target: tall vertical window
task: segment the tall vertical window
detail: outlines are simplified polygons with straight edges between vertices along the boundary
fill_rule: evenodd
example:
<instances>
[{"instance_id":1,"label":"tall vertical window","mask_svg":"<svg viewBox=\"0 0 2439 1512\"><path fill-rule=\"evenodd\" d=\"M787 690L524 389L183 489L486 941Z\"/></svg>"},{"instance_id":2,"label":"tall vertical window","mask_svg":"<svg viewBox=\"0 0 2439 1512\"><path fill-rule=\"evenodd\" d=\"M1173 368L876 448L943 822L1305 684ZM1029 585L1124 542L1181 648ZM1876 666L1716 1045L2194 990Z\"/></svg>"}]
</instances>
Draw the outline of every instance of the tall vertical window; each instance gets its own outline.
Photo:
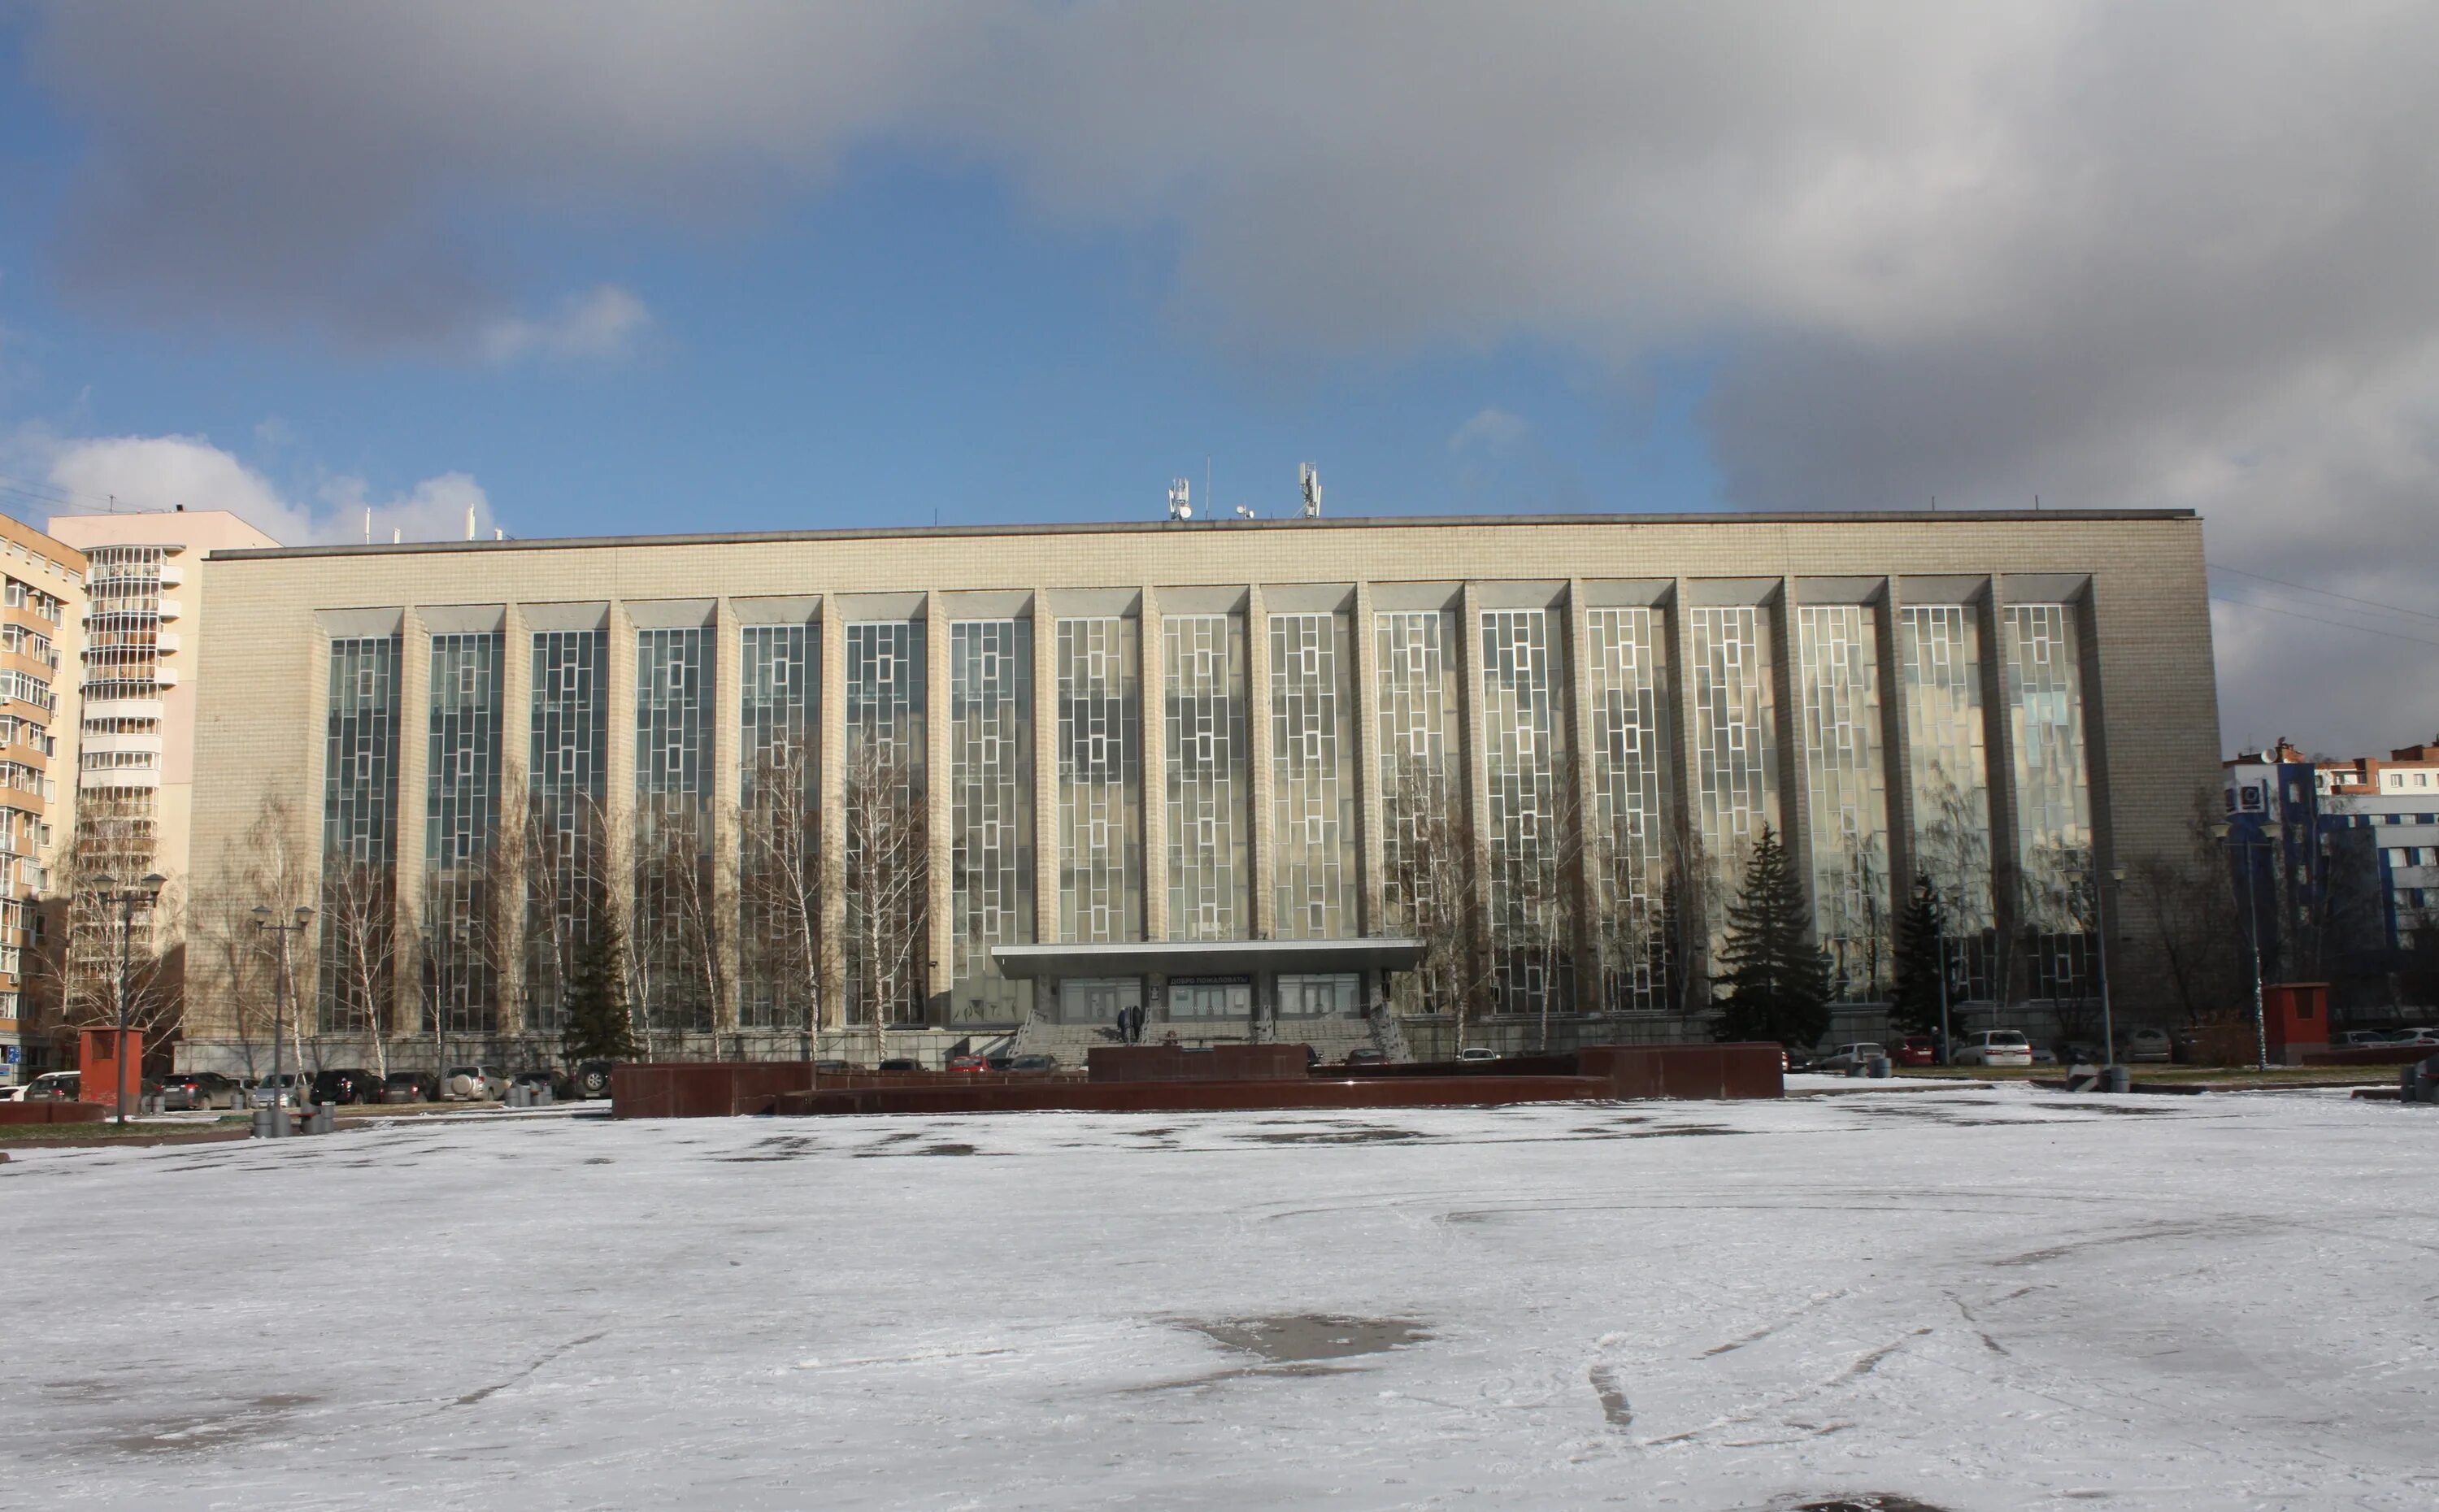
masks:
<instances>
[{"instance_id":1,"label":"tall vertical window","mask_svg":"<svg viewBox=\"0 0 2439 1512\"><path fill-rule=\"evenodd\" d=\"M424 933L425 1031L433 1031L436 1015L453 1033L496 1033L500 951L508 936L494 881L511 875L521 836L500 834L503 635L496 632L438 633L431 636L427 720Z\"/></svg>"},{"instance_id":2,"label":"tall vertical window","mask_svg":"<svg viewBox=\"0 0 2439 1512\"><path fill-rule=\"evenodd\" d=\"M2089 938L2092 931L2092 845L2081 694L2079 646L2074 608L2067 604L2006 605L2002 617L2007 709L2014 743L2019 846L2020 915L2029 952L2032 996L2050 999L2078 998L2089 994Z\"/></svg>"},{"instance_id":3,"label":"tall vertical window","mask_svg":"<svg viewBox=\"0 0 2439 1512\"><path fill-rule=\"evenodd\" d=\"M1163 620L1166 753L1169 876L1169 934L1172 939L1208 940L1244 938L1250 923L1250 792L1246 698L1247 676L1243 619L1234 614L1169 615Z\"/></svg>"},{"instance_id":4,"label":"tall vertical window","mask_svg":"<svg viewBox=\"0 0 2439 1512\"><path fill-rule=\"evenodd\" d=\"M1930 880L1948 916L1953 970L1965 999L1993 997L1991 933L1993 926L1991 848L1983 680L1978 618L1973 609L1963 604L1905 605L1896 614L1898 659L1903 686L1914 866Z\"/></svg>"},{"instance_id":5,"label":"tall vertical window","mask_svg":"<svg viewBox=\"0 0 2439 1512\"><path fill-rule=\"evenodd\" d=\"M1269 625L1274 906L1276 933L1282 938L1344 938L1356 934L1355 792L1352 761L1354 706L1348 617L1338 613L1272 614Z\"/></svg>"},{"instance_id":6,"label":"tall vertical window","mask_svg":"<svg viewBox=\"0 0 2439 1512\"><path fill-rule=\"evenodd\" d=\"M1877 1001L1884 997L1891 972L1891 891L1886 827L1886 781L1878 678L1878 612L1868 605L1804 605L1795 609L1806 782L1808 801L1816 938L1829 959L1833 995L1851 1001Z\"/></svg>"},{"instance_id":7,"label":"tall vertical window","mask_svg":"<svg viewBox=\"0 0 2439 1512\"><path fill-rule=\"evenodd\" d=\"M387 1032L392 1024L395 939L395 883L401 640L395 636L333 638L329 669L320 936L320 1024L324 1033Z\"/></svg>"},{"instance_id":8,"label":"tall vertical window","mask_svg":"<svg viewBox=\"0 0 2439 1512\"><path fill-rule=\"evenodd\" d=\"M1775 719L1767 610L1756 607L1695 607L1688 612L1693 684L1693 740L1696 764L1696 812L1705 862L1704 900L1713 951L1724 936L1726 908L1740 884L1753 847L1762 827L1777 827Z\"/></svg>"},{"instance_id":9,"label":"tall vertical window","mask_svg":"<svg viewBox=\"0 0 2439 1512\"><path fill-rule=\"evenodd\" d=\"M1424 948L1417 970L1395 975L1390 987L1401 1011L1447 1011L1468 988L1468 881L1471 861L1456 774L1459 744L1455 613L1444 609L1379 612L1375 614L1377 770L1382 819L1382 894L1390 930L1415 937Z\"/></svg>"},{"instance_id":10,"label":"tall vertical window","mask_svg":"<svg viewBox=\"0 0 2439 1512\"><path fill-rule=\"evenodd\" d=\"M819 816L819 626L802 622L740 627L739 857L739 1020L741 1027L769 1030L808 1028L820 992L821 860Z\"/></svg>"},{"instance_id":11,"label":"tall vertical window","mask_svg":"<svg viewBox=\"0 0 2439 1512\"><path fill-rule=\"evenodd\" d=\"M1593 815L1585 835L1586 870L1592 885L1603 958L1602 1006L1610 1012L1659 1012L1671 1003L1676 912L1668 903L1674 875L1669 853L1665 644L1660 612L1647 608L1590 609L1586 614L1585 678L1591 711Z\"/></svg>"},{"instance_id":12,"label":"tall vertical window","mask_svg":"<svg viewBox=\"0 0 2439 1512\"><path fill-rule=\"evenodd\" d=\"M929 990L929 833L925 779L924 627L921 621L881 621L846 625L845 714L847 1011L851 1023L878 1024L922 1023Z\"/></svg>"},{"instance_id":13,"label":"tall vertical window","mask_svg":"<svg viewBox=\"0 0 2439 1512\"><path fill-rule=\"evenodd\" d=\"M1136 940L1144 934L1140 738L1139 624L1114 615L1060 619L1056 627L1060 896L1060 934L1065 941L1094 943Z\"/></svg>"},{"instance_id":14,"label":"tall vertical window","mask_svg":"<svg viewBox=\"0 0 2439 1512\"><path fill-rule=\"evenodd\" d=\"M1005 979L991 959L992 946L1034 939L1034 866L1032 815L1033 649L1030 620L1012 618L952 623L950 631L952 952L950 1015L952 1022L1002 1024L1022 1022L1030 1006L1032 983Z\"/></svg>"},{"instance_id":15,"label":"tall vertical window","mask_svg":"<svg viewBox=\"0 0 2439 1512\"><path fill-rule=\"evenodd\" d=\"M1571 1006L1576 916L1566 852L1574 821L1572 775L1564 768L1558 690L1562 683L1555 611L1488 610L1482 614L1482 746L1487 789L1485 817L1490 875L1487 892L1494 988L1499 1011L1509 1013L1564 1012Z\"/></svg>"},{"instance_id":16,"label":"tall vertical window","mask_svg":"<svg viewBox=\"0 0 2439 1512\"><path fill-rule=\"evenodd\" d=\"M713 672L713 632L703 626L640 629L636 631L633 890L629 946L632 955L635 1007L648 1027L710 1033L727 977L720 948L719 900L714 896L710 799L710 688Z\"/></svg>"},{"instance_id":17,"label":"tall vertical window","mask_svg":"<svg viewBox=\"0 0 2439 1512\"><path fill-rule=\"evenodd\" d=\"M589 938L607 902L606 874L607 633L593 630L536 631L532 637L528 783L525 866L527 892L525 1028L555 1033L563 1023L565 984L577 952Z\"/></svg>"}]
</instances>

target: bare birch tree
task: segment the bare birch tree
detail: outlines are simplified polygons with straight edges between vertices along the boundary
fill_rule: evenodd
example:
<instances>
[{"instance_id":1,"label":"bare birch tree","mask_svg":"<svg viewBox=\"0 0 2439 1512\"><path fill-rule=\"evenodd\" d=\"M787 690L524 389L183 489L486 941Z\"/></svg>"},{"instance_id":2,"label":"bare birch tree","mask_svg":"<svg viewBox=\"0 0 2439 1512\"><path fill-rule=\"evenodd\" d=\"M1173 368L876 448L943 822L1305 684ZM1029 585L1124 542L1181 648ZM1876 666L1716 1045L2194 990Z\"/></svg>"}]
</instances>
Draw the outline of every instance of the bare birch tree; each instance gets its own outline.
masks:
<instances>
[{"instance_id":1,"label":"bare birch tree","mask_svg":"<svg viewBox=\"0 0 2439 1512\"><path fill-rule=\"evenodd\" d=\"M377 1076L388 1075L388 1040L396 1025L397 915L394 874L388 864L338 857L328 865L321 891L321 927L324 950L319 1026L331 1033L365 1032L371 1041Z\"/></svg>"},{"instance_id":2,"label":"bare birch tree","mask_svg":"<svg viewBox=\"0 0 2439 1512\"><path fill-rule=\"evenodd\" d=\"M807 754L783 748L763 755L748 776L745 801L739 808L739 912L742 949L741 1021L760 1028L816 1027L820 1024L820 954L823 919L818 795L810 782Z\"/></svg>"},{"instance_id":3,"label":"bare birch tree","mask_svg":"<svg viewBox=\"0 0 2439 1512\"><path fill-rule=\"evenodd\" d=\"M645 1007L647 1024L656 1022L673 1034L713 1032L730 976L725 963L730 933L720 907L720 881L703 808L691 800L672 799L637 811L633 843L632 908L629 932L632 997Z\"/></svg>"},{"instance_id":4,"label":"bare birch tree","mask_svg":"<svg viewBox=\"0 0 2439 1512\"><path fill-rule=\"evenodd\" d=\"M919 770L899 741L867 738L857 742L849 758L845 805L847 922L847 987L849 1006L875 1026L921 1022L929 988L930 859L928 808Z\"/></svg>"}]
</instances>

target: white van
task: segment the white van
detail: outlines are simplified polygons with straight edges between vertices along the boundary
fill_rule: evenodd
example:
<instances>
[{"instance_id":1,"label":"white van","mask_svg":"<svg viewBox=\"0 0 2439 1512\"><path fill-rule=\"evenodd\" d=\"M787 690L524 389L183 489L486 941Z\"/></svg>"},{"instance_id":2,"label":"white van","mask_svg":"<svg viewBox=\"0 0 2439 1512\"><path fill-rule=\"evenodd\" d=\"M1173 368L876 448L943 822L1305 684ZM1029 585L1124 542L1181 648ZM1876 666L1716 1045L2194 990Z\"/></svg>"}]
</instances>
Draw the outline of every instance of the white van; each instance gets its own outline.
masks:
<instances>
[{"instance_id":1,"label":"white van","mask_svg":"<svg viewBox=\"0 0 2439 1512\"><path fill-rule=\"evenodd\" d=\"M1950 1057L1952 1065L2005 1066L2029 1067L2033 1062L2032 1047L2025 1034L2017 1030L1999 1029L1980 1031L1967 1037L1956 1045Z\"/></svg>"}]
</instances>

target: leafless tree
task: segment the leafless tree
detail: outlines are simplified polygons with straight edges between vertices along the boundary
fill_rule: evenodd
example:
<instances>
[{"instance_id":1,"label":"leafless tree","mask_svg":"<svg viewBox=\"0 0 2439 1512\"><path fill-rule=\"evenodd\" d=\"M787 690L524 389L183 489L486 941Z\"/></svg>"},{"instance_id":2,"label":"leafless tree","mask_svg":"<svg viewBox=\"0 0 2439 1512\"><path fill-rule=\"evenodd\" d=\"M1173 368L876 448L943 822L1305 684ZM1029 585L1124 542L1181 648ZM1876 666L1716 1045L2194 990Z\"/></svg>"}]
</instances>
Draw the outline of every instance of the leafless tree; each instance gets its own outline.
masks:
<instances>
[{"instance_id":1,"label":"leafless tree","mask_svg":"<svg viewBox=\"0 0 2439 1512\"><path fill-rule=\"evenodd\" d=\"M730 933L720 903L720 881L705 808L688 799L668 799L638 810L635 826L632 919L629 932L631 969L637 982L632 996L656 1009L649 1014L673 1034L713 1032L730 981L726 963Z\"/></svg>"},{"instance_id":2,"label":"leafless tree","mask_svg":"<svg viewBox=\"0 0 2439 1512\"><path fill-rule=\"evenodd\" d=\"M520 870L525 881L522 979L527 1033L556 1033L577 951L592 922L613 906L612 881L624 870L626 826L614 824L604 803L590 795L529 796L523 806Z\"/></svg>"},{"instance_id":3,"label":"leafless tree","mask_svg":"<svg viewBox=\"0 0 2439 1512\"><path fill-rule=\"evenodd\" d=\"M1471 887L1474 862L1472 833L1449 774L1419 761L1400 761L1389 795L1388 831L1384 843L1384 899L1389 927L1416 938L1420 952L1416 968L1398 987L1399 1005L1406 1011L1452 1014L1461 1043L1482 976L1475 955Z\"/></svg>"},{"instance_id":4,"label":"leafless tree","mask_svg":"<svg viewBox=\"0 0 2439 1512\"><path fill-rule=\"evenodd\" d=\"M527 798L521 768L504 765L491 814L464 854L427 871L418 915L424 953L420 969L427 1000L422 1018L423 1032L434 1036L437 1066L449 1034L490 1035L499 1030L501 1005L515 1002L522 974L522 938L530 840Z\"/></svg>"},{"instance_id":5,"label":"leafless tree","mask_svg":"<svg viewBox=\"0 0 2439 1512\"><path fill-rule=\"evenodd\" d=\"M739 906L742 938L743 1016L758 1027L820 1026L821 1017L822 864L817 792L809 780L809 754L782 748L764 755L747 778L747 801L739 808Z\"/></svg>"},{"instance_id":6,"label":"leafless tree","mask_svg":"<svg viewBox=\"0 0 2439 1512\"><path fill-rule=\"evenodd\" d=\"M276 1005L283 999L291 1010L280 1015L279 1032L292 1040L291 1064L305 1066L301 1009L287 988L310 978L314 943L311 932L290 937L290 979L277 982L278 940L258 927L254 908L268 907L278 923L291 922L295 908L315 902L315 881L309 867L303 825L284 796L266 792L240 840L214 859L210 881L187 909L189 987L202 1008L197 1021L210 1032L234 1036L250 1076L267 1073Z\"/></svg>"},{"instance_id":7,"label":"leafless tree","mask_svg":"<svg viewBox=\"0 0 2439 1512\"><path fill-rule=\"evenodd\" d=\"M324 1032L365 1032L372 1044L377 1074L386 1078L388 1038L395 1026L395 968L398 956L395 877L388 863L339 856L329 860L321 890L321 937L324 944L318 1024Z\"/></svg>"},{"instance_id":8,"label":"leafless tree","mask_svg":"<svg viewBox=\"0 0 2439 1512\"><path fill-rule=\"evenodd\" d=\"M2218 809L2216 794L2207 791L2198 793L2182 846L2174 852L2131 859L2121 909L2149 922L2150 949L2112 953L2111 959L2133 994L2174 1003L2189 1024L2226 1017L2250 994L2245 926L2225 849L2212 833Z\"/></svg>"},{"instance_id":9,"label":"leafless tree","mask_svg":"<svg viewBox=\"0 0 2439 1512\"><path fill-rule=\"evenodd\" d=\"M847 997L849 1008L875 1025L921 1022L928 992L930 863L927 803L919 770L900 741L866 738L855 742L849 756L845 790Z\"/></svg>"},{"instance_id":10,"label":"leafless tree","mask_svg":"<svg viewBox=\"0 0 2439 1512\"><path fill-rule=\"evenodd\" d=\"M1493 987L1503 1012L1536 1014L1540 1049L1548 1050L1550 1017L1573 1010L1582 892L1583 827L1572 760L1556 756L1544 773L1532 774L1534 789L1490 842L1489 925L1495 977Z\"/></svg>"}]
</instances>

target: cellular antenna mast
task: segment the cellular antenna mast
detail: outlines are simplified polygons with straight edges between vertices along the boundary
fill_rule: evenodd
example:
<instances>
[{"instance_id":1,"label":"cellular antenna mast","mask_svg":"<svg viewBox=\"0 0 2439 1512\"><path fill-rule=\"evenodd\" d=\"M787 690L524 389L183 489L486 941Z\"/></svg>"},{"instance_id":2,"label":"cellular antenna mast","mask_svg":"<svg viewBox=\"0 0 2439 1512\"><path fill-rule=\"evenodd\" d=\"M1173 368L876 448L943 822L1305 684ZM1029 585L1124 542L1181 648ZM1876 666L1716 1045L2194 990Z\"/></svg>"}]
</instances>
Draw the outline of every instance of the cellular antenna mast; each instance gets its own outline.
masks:
<instances>
[{"instance_id":1,"label":"cellular antenna mast","mask_svg":"<svg viewBox=\"0 0 2439 1512\"><path fill-rule=\"evenodd\" d=\"M1194 513L1190 500L1190 483L1186 478L1177 478L1172 481L1167 493L1168 518L1172 521L1190 521Z\"/></svg>"},{"instance_id":2,"label":"cellular antenna mast","mask_svg":"<svg viewBox=\"0 0 2439 1512\"><path fill-rule=\"evenodd\" d=\"M1316 468L1310 463L1299 463L1299 473L1302 500L1302 517L1308 520L1319 519L1322 514L1323 492L1321 481Z\"/></svg>"}]
</instances>

